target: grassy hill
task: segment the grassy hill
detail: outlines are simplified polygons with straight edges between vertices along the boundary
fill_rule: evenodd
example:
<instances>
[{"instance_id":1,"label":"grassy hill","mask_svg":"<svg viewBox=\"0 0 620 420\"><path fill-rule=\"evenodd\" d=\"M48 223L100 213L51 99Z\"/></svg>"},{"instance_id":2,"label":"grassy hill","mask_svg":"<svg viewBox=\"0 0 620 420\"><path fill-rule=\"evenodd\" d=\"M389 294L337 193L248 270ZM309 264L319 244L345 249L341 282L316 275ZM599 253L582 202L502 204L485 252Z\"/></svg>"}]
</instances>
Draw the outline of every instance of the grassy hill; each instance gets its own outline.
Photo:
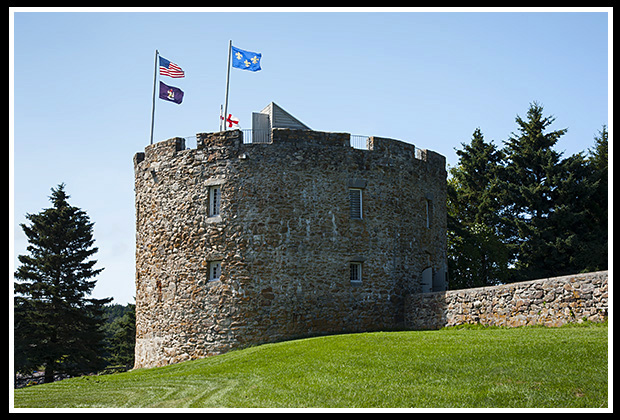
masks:
<instances>
[{"instance_id":1,"label":"grassy hill","mask_svg":"<svg viewBox=\"0 0 620 420\"><path fill-rule=\"evenodd\" d=\"M14 407L607 407L608 377L607 323L547 328L542 327L445 329L437 331L382 332L318 337L252 347L218 356L160 368L142 369L120 374L74 378L55 383L14 390Z\"/></svg>"}]
</instances>

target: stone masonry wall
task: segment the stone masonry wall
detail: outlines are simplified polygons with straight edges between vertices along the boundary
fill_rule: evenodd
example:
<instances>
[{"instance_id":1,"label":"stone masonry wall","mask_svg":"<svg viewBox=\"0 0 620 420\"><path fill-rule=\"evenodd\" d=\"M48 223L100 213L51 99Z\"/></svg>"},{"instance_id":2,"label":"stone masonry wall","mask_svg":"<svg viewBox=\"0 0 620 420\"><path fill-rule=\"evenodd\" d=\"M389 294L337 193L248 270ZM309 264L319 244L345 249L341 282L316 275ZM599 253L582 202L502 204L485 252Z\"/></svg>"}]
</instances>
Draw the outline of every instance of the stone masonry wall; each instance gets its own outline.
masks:
<instances>
[{"instance_id":1,"label":"stone masonry wall","mask_svg":"<svg viewBox=\"0 0 620 420\"><path fill-rule=\"evenodd\" d=\"M584 319L601 322L608 314L608 271L597 272L507 284L506 285L410 295L406 303L406 324L411 329L433 329L464 324L477 324L503 326L541 325L556 326Z\"/></svg>"},{"instance_id":2,"label":"stone masonry wall","mask_svg":"<svg viewBox=\"0 0 620 420\"><path fill-rule=\"evenodd\" d=\"M182 137L153 144L134 156L136 207L136 367L159 366L220 353L249 345L318 334L400 328L404 325L406 295L422 292L422 272L432 272L435 289L445 288L446 254L446 180L445 159L441 155L395 140L370 136L367 151L351 148L349 134L281 129L273 129L271 144L244 144L241 130L197 134L197 149L186 149ZM362 190L362 220L352 218L350 213L350 188ZM209 190L215 186L221 187L220 215L209 216ZM362 278L360 282L350 280L350 264L361 264ZM222 263L219 279L210 281L209 268L214 261Z\"/></svg>"}]
</instances>

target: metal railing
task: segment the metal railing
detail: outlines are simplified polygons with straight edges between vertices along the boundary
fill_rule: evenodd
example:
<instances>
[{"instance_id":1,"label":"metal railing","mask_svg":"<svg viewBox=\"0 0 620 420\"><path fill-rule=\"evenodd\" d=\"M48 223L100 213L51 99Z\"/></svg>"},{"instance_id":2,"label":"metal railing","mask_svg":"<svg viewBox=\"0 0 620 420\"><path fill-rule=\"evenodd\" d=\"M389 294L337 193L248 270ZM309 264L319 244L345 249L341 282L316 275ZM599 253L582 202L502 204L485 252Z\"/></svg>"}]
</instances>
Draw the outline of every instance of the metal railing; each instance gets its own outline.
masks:
<instances>
[{"instance_id":1,"label":"metal railing","mask_svg":"<svg viewBox=\"0 0 620 420\"><path fill-rule=\"evenodd\" d=\"M350 145L352 148L364 150L369 150L368 144L369 136L359 135L351 135L350 138Z\"/></svg>"},{"instance_id":2,"label":"metal railing","mask_svg":"<svg viewBox=\"0 0 620 420\"><path fill-rule=\"evenodd\" d=\"M262 130L252 129L241 129L243 136L243 144L250 144L263 143L261 144L271 143L272 139L271 130L267 129ZM353 148L363 150L368 150L368 142L369 136L361 135L350 135L350 146ZM197 149L197 135L190 136L184 137L185 141L185 149Z\"/></svg>"},{"instance_id":3,"label":"metal railing","mask_svg":"<svg viewBox=\"0 0 620 420\"><path fill-rule=\"evenodd\" d=\"M264 143L271 143L272 140L271 135L271 129L242 129L243 137L243 144Z\"/></svg>"}]
</instances>

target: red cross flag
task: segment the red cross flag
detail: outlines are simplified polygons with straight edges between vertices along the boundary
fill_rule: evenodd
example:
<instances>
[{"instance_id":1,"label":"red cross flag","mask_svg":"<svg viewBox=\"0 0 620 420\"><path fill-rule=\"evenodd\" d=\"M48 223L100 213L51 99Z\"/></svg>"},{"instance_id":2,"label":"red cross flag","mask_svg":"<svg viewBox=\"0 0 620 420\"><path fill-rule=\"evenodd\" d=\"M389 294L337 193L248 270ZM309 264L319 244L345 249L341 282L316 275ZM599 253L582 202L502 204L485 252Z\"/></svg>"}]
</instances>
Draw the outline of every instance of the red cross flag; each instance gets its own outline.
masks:
<instances>
[{"instance_id":1,"label":"red cross flag","mask_svg":"<svg viewBox=\"0 0 620 420\"><path fill-rule=\"evenodd\" d=\"M228 114L228 116L225 121L228 123L228 128L240 128L239 125L239 119L233 116L231 115L233 114ZM219 117L222 119L224 119L223 115Z\"/></svg>"}]
</instances>

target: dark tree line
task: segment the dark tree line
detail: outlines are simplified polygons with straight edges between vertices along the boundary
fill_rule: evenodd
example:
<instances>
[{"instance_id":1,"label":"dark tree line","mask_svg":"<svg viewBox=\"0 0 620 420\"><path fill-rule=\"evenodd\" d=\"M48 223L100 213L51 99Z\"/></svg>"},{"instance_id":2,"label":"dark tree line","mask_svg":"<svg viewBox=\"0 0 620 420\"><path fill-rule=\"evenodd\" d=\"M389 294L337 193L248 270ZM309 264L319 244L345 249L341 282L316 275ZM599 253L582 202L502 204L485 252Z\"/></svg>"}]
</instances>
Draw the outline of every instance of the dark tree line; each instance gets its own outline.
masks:
<instances>
[{"instance_id":1,"label":"dark tree line","mask_svg":"<svg viewBox=\"0 0 620 420\"><path fill-rule=\"evenodd\" d=\"M123 369L129 369L133 367L134 361L135 335L135 304L130 304L124 305L115 304L106 306L104 310L106 316L104 330L106 335L105 346L105 356L109 366Z\"/></svg>"},{"instance_id":2,"label":"dark tree line","mask_svg":"<svg viewBox=\"0 0 620 420\"><path fill-rule=\"evenodd\" d=\"M526 118L516 117L517 129L504 143L502 149L485 140L479 127L474 132L471 142L456 152L459 157L458 165L450 170L448 185L448 253L451 289L483 286L583 272L607 269L608 217L607 151L608 135L606 125L594 139L594 146L587 153L581 152L565 158L553 148L567 129L549 130L555 118L543 115L543 107L534 101L529 107Z\"/></svg>"}]
</instances>

